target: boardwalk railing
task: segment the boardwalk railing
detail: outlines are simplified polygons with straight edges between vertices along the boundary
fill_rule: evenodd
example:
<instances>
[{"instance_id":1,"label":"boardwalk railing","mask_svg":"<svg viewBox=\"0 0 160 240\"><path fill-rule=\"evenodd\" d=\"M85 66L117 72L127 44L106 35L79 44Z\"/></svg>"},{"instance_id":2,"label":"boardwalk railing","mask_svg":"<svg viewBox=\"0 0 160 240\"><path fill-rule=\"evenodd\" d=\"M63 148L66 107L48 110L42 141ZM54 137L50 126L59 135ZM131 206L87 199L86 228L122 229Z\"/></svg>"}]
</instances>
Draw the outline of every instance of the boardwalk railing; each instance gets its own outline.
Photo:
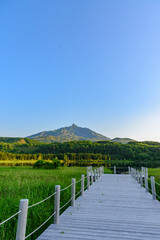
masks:
<instances>
[{"instance_id":1,"label":"boardwalk railing","mask_svg":"<svg viewBox=\"0 0 160 240\"><path fill-rule=\"evenodd\" d=\"M160 197L156 192L156 185L159 186L160 186L160 184L156 182L154 176L150 176L152 177L148 178L148 168L142 167L141 166L141 171L137 170L133 168L131 168L131 173L130 173L133 178L135 181L136 182L142 186L140 187L144 187L146 192L150 192L152 195L153 200L160 199ZM148 187L150 186L151 188Z\"/></svg>"},{"instance_id":2,"label":"boardwalk railing","mask_svg":"<svg viewBox=\"0 0 160 240\"><path fill-rule=\"evenodd\" d=\"M59 224L59 220L60 210L61 210L66 207L71 202L71 206L75 206L75 198L79 195L84 196L84 192L87 188L89 191L90 185L92 185L95 180L96 182L98 178L101 177L104 172L104 168L103 166L96 169L94 169L94 174L92 168L92 167L87 168L87 176L81 175L81 180L80 178L77 182L75 178L72 178L72 180L71 184L63 189L61 189L60 185L56 185L55 188L55 192L46 198L32 205L28 206L29 200L27 199L22 199L20 200L19 211L7 219L0 223L0 226L4 224L11 219L18 215L18 220L16 236L16 240L24 240L28 238L36 232L43 226L53 217L54 217L54 224ZM41 225L32 232L26 236L27 218L28 209L29 209L46 201L52 197L54 196L54 211L48 219L44 221ZM62 206L60 206L60 198L61 192L65 191L66 190L71 187L71 198ZM76 195L76 186L80 181L81 183L81 189ZM87 179L87 184L85 187L85 179Z\"/></svg>"},{"instance_id":3,"label":"boardwalk railing","mask_svg":"<svg viewBox=\"0 0 160 240\"><path fill-rule=\"evenodd\" d=\"M124 167L120 166L114 166L112 167L107 167L105 173L109 173L120 174L130 174L131 169L130 166L122 166Z\"/></svg>"}]
</instances>

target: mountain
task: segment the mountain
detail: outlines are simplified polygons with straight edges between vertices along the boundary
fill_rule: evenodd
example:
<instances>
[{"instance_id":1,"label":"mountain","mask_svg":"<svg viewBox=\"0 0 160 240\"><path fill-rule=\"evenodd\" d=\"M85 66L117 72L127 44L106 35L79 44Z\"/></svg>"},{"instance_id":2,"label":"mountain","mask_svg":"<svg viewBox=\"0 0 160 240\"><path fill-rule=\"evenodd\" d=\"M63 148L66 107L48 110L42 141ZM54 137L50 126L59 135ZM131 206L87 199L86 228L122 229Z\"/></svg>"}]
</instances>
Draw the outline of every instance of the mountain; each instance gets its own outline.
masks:
<instances>
[{"instance_id":1,"label":"mountain","mask_svg":"<svg viewBox=\"0 0 160 240\"><path fill-rule=\"evenodd\" d=\"M70 141L87 140L92 141L111 140L111 139L93 131L88 128L86 128L78 127L77 125L73 124L72 126L66 127L61 128L56 130L50 131L45 131L26 137L32 139L33 139L44 142L66 142Z\"/></svg>"},{"instance_id":2,"label":"mountain","mask_svg":"<svg viewBox=\"0 0 160 240\"><path fill-rule=\"evenodd\" d=\"M129 142L135 142L135 140L128 138L117 138L119 137L115 138L110 141L115 142L126 144Z\"/></svg>"}]
</instances>

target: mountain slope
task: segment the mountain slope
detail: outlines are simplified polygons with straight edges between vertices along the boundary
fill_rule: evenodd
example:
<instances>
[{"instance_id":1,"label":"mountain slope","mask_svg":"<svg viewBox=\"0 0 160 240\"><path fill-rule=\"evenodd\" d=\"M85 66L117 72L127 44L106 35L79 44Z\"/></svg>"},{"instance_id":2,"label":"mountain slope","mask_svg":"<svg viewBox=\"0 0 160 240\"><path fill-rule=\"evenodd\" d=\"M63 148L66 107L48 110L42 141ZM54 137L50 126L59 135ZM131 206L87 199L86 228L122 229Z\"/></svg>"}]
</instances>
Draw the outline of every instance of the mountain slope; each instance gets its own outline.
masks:
<instances>
[{"instance_id":1,"label":"mountain slope","mask_svg":"<svg viewBox=\"0 0 160 240\"><path fill-rule=\"evenodd\" d=\"M74 124L72 126L66 127L61 128L53 131L45 131L26 137L33 139L44 142L57 142L55 141L62 142L72 141L83 140L95 141L106 140L110 140L109 138L102 135L93 131L88 128L85 128L79 127Z\"/></svg>"},{"instance_id":2,"label":"mountain slope","mask_svg":"<svg viewBox=\"0 0 160 240\"><path fill-rule=\"evenodd\" d=\"M115 138L110 141L115 142L126 144L129 142L134 142L135 140L128 138L117 138L119 137Z\"/></svg>"},{"instance_id":3,"label":"mountain slope","mask_svg":"<svg viewBox=\"0 0 160 240\"><path fill-rule=\"evenodd\" d=\"M16 137L0 137L0 142L6 144L4 143L9 144L16 145L20 144L18 145L29 144L35 144L39 142L31 139Z\"/></svg>"}]
</instances>

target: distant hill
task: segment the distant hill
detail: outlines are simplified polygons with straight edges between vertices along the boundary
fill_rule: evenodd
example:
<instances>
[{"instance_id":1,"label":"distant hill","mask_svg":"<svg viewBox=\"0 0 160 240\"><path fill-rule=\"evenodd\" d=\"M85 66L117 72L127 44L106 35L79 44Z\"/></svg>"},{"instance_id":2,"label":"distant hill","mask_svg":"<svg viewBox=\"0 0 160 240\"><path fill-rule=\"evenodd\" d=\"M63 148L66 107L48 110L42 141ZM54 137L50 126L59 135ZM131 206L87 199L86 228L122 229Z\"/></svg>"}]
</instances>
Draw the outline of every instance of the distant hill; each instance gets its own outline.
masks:
<instances>
[{"instance_id":1,"label":"distant hill","mask_svg":"<svg viewBox=\"0 0 160 240\"><path fill-rule=\"evenodd\" d=\"M117 142L121 143L126 144L130 142L135 142L135 140L128 138L115 138L110 141L115 142Z\"/></svg>"},{"instance_id":2,"label":"distant hill","mask_svg":"<svg viewBox=\"0 0 160 240\"><path fill-rule=\"evenodd\" d=\"M46 131L41 132L27 137L28 138L44 142L64 142L73 141L86 140L94 142L95 141L109 140L111 139L107 137L93 131L88 128L86 128L78 127L77 125L73 124L72 126L66 127L61 128L56 130Z\"/></svg>"},{"instance_id":3,"label":"distant hill","mask_svg":"<svg viewBox=\"0 0 160 240\"><path fill-rule=\"evenodd\" d=\"M13 137L0 137L0 143L9 144L13 146L15 145L19 145L32 144L39 144L39 143L38 141L27 138Z\"/></svg>"}]
</instances>

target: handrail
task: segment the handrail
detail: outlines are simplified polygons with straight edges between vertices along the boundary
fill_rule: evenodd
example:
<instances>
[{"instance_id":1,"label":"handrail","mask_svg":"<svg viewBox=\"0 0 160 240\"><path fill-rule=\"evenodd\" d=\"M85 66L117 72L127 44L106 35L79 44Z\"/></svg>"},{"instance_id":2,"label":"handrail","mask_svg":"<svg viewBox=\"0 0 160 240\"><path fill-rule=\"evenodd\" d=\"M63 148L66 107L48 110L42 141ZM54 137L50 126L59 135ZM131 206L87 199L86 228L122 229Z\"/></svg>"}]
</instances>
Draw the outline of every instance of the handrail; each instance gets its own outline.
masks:
<instances>
[{"instance_id":1,"label":"handrail","mask_svg":"<svg viewBox=\"0 0 160 240\"><path fill-rule=\"evenodd\" d=\"M73 183L71 184L65 188L60 190L60 192L61 192L67 189L73 185Z\"/></svg>"},{"instance_id":2,"label":"handrail","mask_svg":"<svg viewBox=\"0 0 160 240\"><path fill-rule=\"evenodd\" d=\"M160 184L155 181L156 184L160 186Z\"/></svg>"},{"instance_id":3,"label":"handrail","mask_svg":"<svg viewBox=\"0 0 160 240\"><path fill-rule=\"evenodd\" d=\"M70 200L61 207L60 206L60 210L64 208L73 198L72 196L70 199Z\"/></svg>"},{"instance_id":4,"label":"handrail","mask_svg":"<svg viewBox=\"0 0 160 240\"><path fill-rule=\"evenodd\" d=\"M81 180L81 179L77 181L74 183L79 183Z\"/></svg>"},{"instance_id":5,"label":"handrail","mask_svg":"<svg viewBox=\"0 0 160 240\"><path fill-rule=\"evenodd\" d=\"M83 191L81 190L74 196L76 197Z\"/></svg>"},{"instance_id":6,"label":"handrail","mask_svg":"<svg viewBox=\"0 0 160 240\"><path fill-rule=\"evenodd\" d=\"M55 192L46 198L32 205L28 206L28 209L40 204L41 203L47 200L56 194L56 192Z\"/></svg>"},{"instance_id":7,"label":"handrail","mask_svg":"<svg viewBox=\"0 0 160 240\"><path fill-rule=\"evenodd\" d=\"M149 187L147 188L151 191L152 191Z\"/></svg>"},{"instance_id":8,"label":"handrail","mask_svg":"<svg viewBox=\"0 0 160 240\"><path fill-rule=\"evenodd\" d=\"M51 219L56 213L55 211L52 215L51 213L51 216L42 224L36 229L24 238L26 239L36 232L37 231L44 225L45 225L45 223Z\"/></svg>"},{"instance_id":9,"label":"handrail","mask_svg":"<svg viewBox=\"0 0 160 240\"><path fill-rule=\"evenodd\" d=\"M116 167L117 169L121 169L128 168L128 166L121 167L117 166ZM105 167L108 169L114 169L114 165L113 167Z\"/></svg>"},{"instance_id":10,"label":"handrail","mask_svg":"<svg viewBox=\"0 0 160 240\"><path fill-rule=\"evenodd\" d=\"M12 216L0 223L0 227L2 225L17 215L21 212L21 210L16 213L12 215Z\"/></svg>"},{"instance_id":11,"label":"handrail","mask_svg":"<svg viewBox=\"0 0 160 240\"><path fill-rule=\"evenodd\" d=\"M153 200L156 200L156 197L160 199L160 197L156 192L156 183L159 187L160 185L160 183L156 182L153 175L152 177L151 175L151 178L148 178L148 169L143 167L141 167L141 171L140 172L137 170L133 168L131 168L131 175L136 181L137 179L137 182L141 184L141 187L145 187L146 191L146 192L150 192L152 194ZM151 190L148 186L148 181L150 181L151 186ZM143 175L144 176L145 184L143 181ZM140 177L140 182L139 180Z\"/></svg>"},{"instance_id":12,"label":"handrail","mask_svg":"<svg viewBox=\"0 0 160 240\"><path fill-rule=\"evenodd\" d=\"M151 179L147 177L146 176L147 180L151 181Z\"/></svg>"},{"instance_id":13,"label":"handrail","mask_svg":"<svg viewBox=\"0 0 160 240\"><path fill-rule=\"evenodd\" d=\"M157 197L160 198L160 196L156 194Z\"/></svg>"},{"instance_id":14,"label":"handrail","mask_svg":"<svg viewBox=\"0 0 160 240\"><path fill-rule=\"evenodd\" d=\"M84 186L84 190L88 189L86 188L91 184L87 184L85 188Z\"/></svg>"},{"instance_id":15,"label":"handrail","mask_svg":"<svg viewBox=\"0 0 160 240\"><path fill-rule=\"evenodd\" d=\"M51 219L51 217L53 217L57 212L55 211L47 220L36 229L24 238L27 239L29 237L41 228L45 223ZM58 192L55 192L43 200L32 205L28 206L28 209L33 207L47 200L56 194ZM66 206L68 205L66 204L70 204L69 203L73 198L72 196L63 206L58 209L61 210ZM60 190L60 192L61 192L67 189L73 185L73 183L69 185L65 188ZM82 190L81 190L74 196L76 197ZM82 178L76 182L74 183L76 183L80 182ZM20 210L17 214L21 212ZM85 179L87 177L86 175Z\"/></svg>"}]
</instances>

